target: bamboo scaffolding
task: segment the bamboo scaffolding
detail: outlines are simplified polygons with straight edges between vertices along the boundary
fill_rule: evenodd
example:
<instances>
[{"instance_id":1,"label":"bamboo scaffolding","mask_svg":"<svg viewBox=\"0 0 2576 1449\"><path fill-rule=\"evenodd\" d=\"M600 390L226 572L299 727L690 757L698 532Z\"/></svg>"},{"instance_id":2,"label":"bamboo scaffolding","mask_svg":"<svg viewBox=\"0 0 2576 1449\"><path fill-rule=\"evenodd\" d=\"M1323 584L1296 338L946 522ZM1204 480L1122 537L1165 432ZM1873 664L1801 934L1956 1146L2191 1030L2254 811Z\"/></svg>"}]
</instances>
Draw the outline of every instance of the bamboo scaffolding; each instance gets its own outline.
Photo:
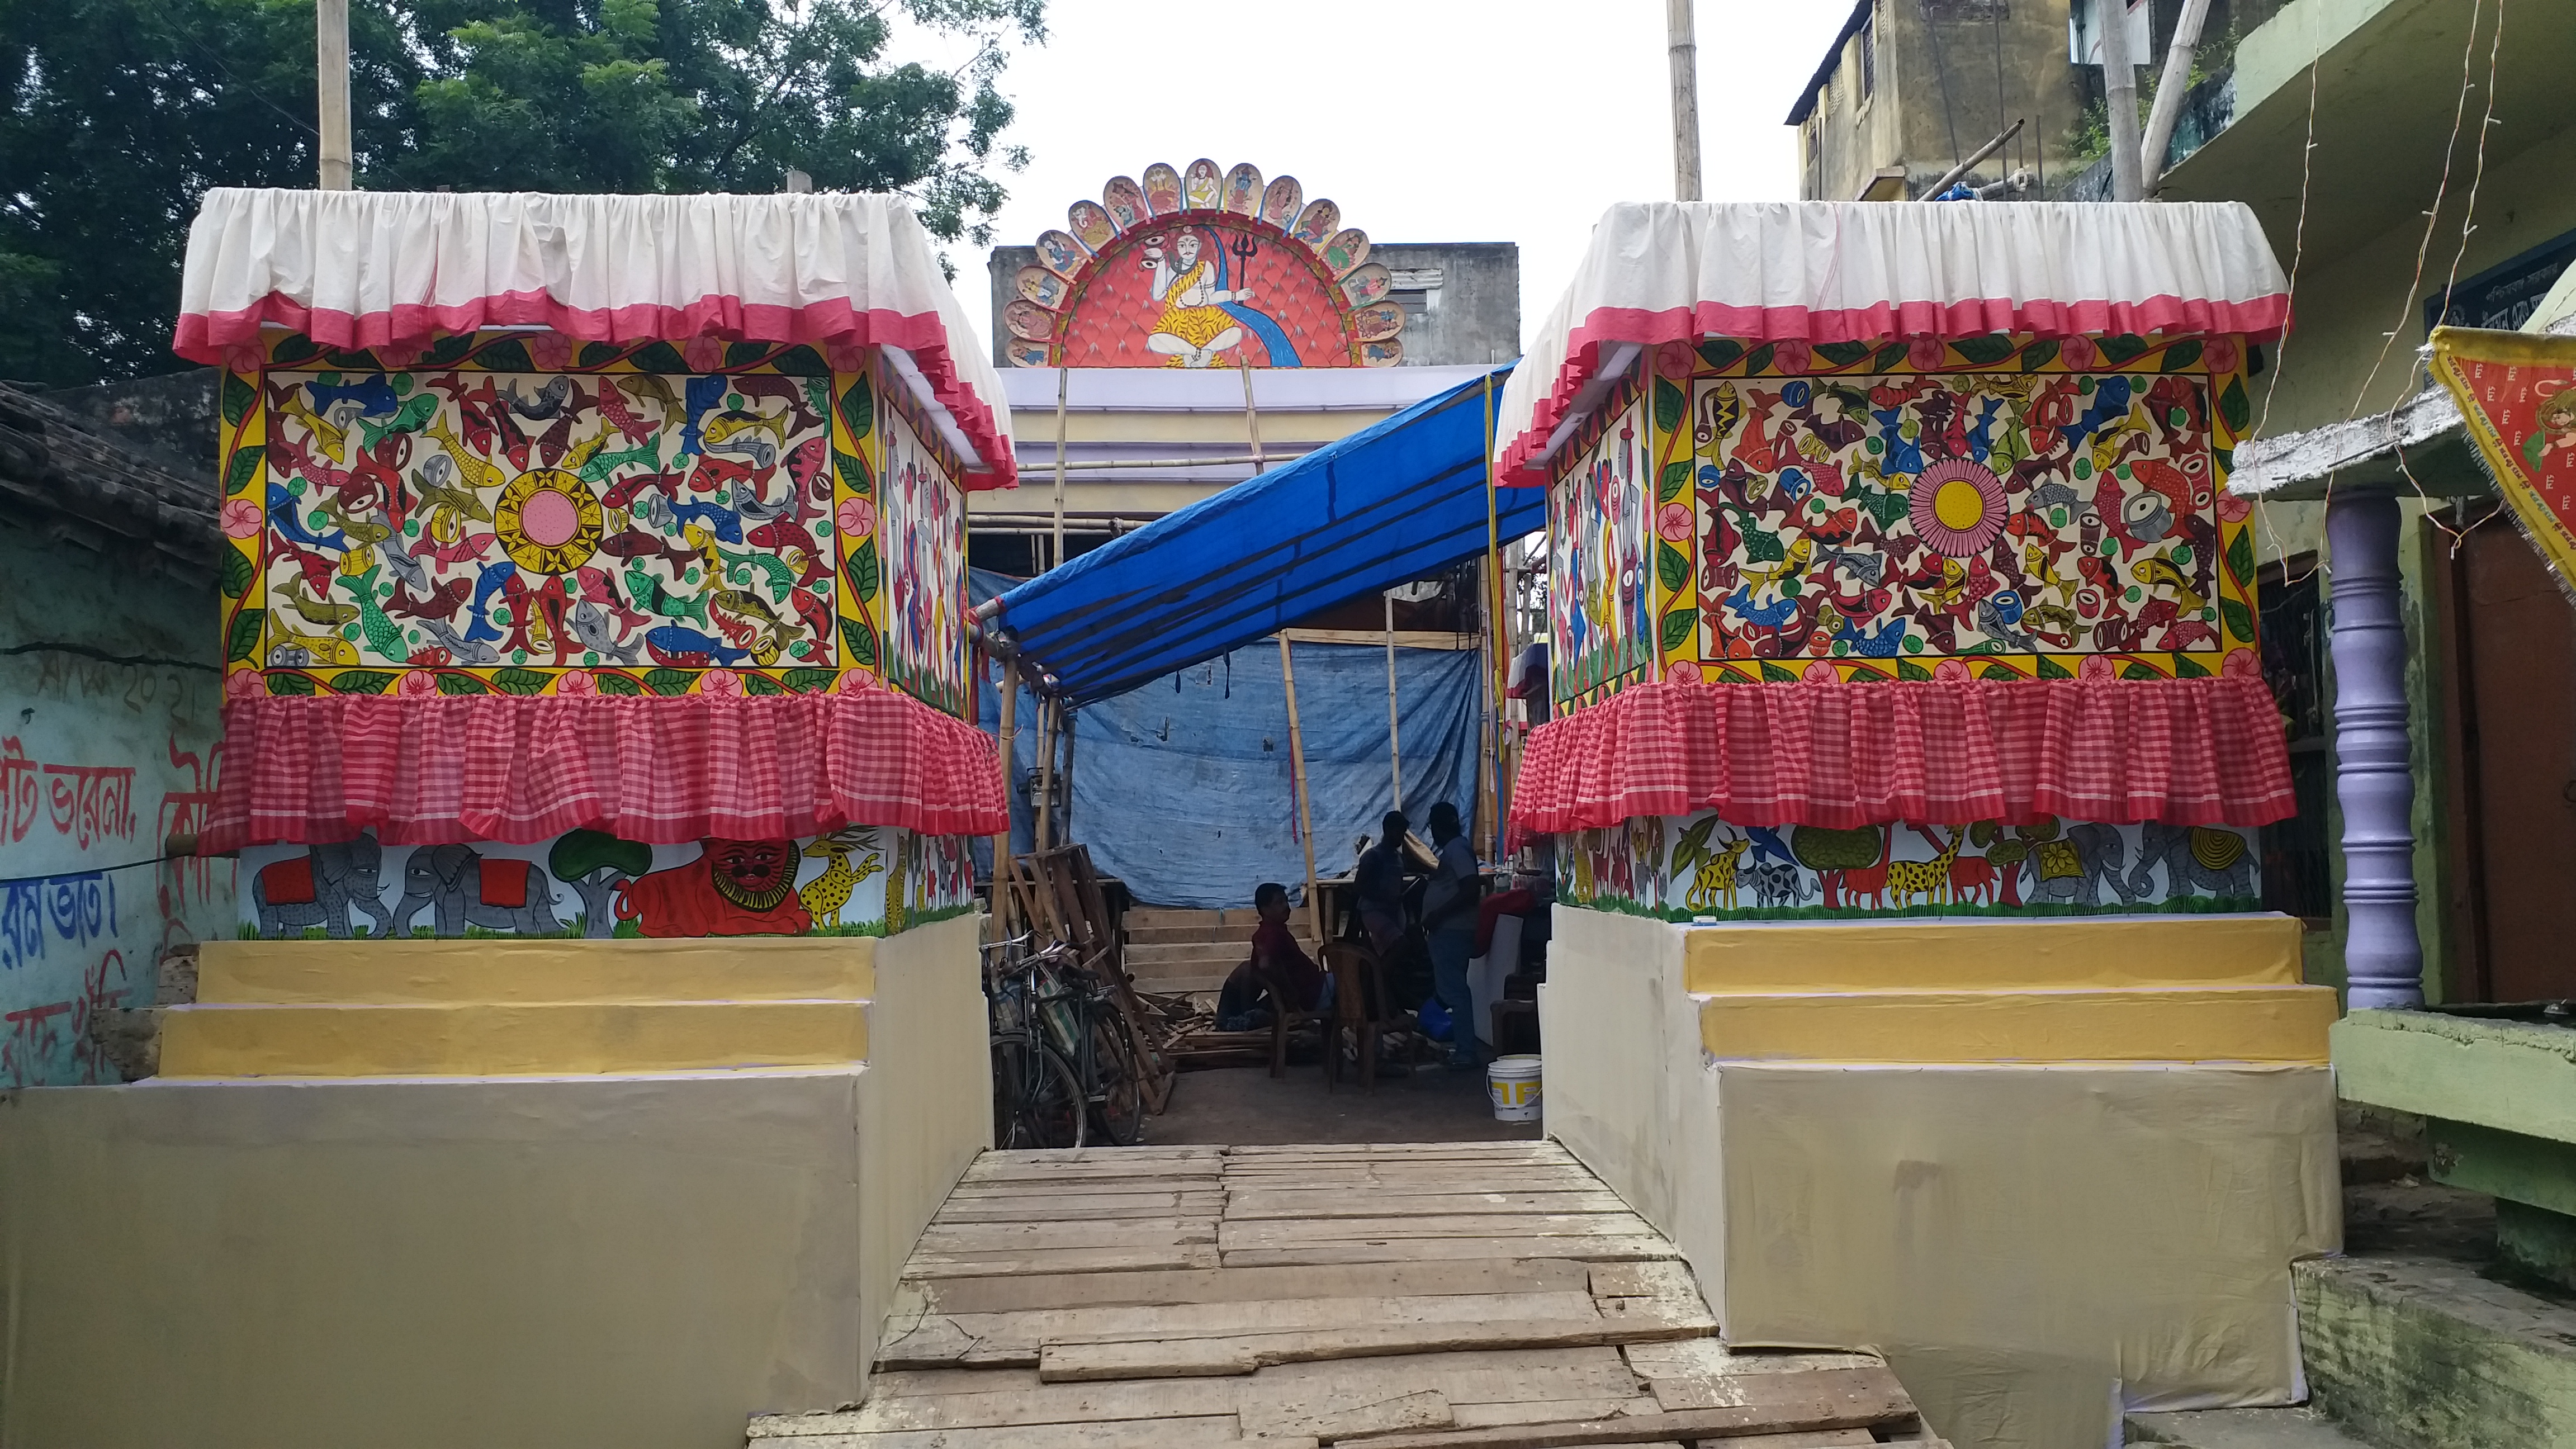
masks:
<instances>
[{"instance_id":1,"label":"bamboo scaffolding","mask_svg":"<svg viewBox=\"0 0 2576 1449\"><path fill-rule=\"evenodd\" d=\"M1293 781L1304 853L1307 907L1313 939L1320 944L1324 937L1315 863L1311 813L1290 643L1283 633L1279 640L1286 700Z\"/></svg>"}]
</instances>

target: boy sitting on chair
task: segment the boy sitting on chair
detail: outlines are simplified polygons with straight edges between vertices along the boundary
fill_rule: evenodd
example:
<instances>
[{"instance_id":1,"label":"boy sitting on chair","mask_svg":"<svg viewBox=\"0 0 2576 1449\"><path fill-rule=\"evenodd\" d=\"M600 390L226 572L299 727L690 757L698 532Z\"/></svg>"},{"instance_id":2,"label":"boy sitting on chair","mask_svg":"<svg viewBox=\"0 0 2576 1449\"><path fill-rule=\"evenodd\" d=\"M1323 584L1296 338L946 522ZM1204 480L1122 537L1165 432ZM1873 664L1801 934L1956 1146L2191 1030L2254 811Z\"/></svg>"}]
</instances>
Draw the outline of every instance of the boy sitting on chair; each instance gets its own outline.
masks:
<instances>
[{"instance_id":1,"label":"boy sitting on chair","mask_svg":"<svg viewBox=\"0 0 2576 1449\"><path fill-rule=\"evenodd\" d=\"M1264 980L1276 986L1285 1005L1292 1011L1318 1012L1330 1009L1334 982L1305 953L1287 924L1291 912L1285 885L1268 882L1257 887L1255 903L1261 922L1253 934L1250 958L1231 973L1221 990L1217 1011L1219 1029L1227 1031L1256 1030L1269 1024L1269 1013L1262 1001Z\"/></svg>"}]
</instances>

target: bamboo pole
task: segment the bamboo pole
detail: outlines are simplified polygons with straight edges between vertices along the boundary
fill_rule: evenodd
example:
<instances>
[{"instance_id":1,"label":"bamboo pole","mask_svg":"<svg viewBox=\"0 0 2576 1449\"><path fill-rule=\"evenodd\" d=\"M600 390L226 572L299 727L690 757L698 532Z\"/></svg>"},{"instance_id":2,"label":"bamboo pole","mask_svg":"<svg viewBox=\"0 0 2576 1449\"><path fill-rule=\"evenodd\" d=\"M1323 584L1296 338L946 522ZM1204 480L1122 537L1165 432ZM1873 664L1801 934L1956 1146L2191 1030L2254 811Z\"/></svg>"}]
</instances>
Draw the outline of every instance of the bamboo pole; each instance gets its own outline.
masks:
<instances>
[{"instance_id":1,"label":"bamboo pole","mask_svg":"<svg viewBox=\"0 0 2576 1449\"><path fill-rule=\"evenodd\" d=\"M1060 780L1064 801L1057 828L1064 841L1070 843L1073 814L1073 774L1075 759L1075 746L1078 730L1078 711L1067 708L1060 711L1060 729L1063 757Z\"/></svg>"},{"instance_id":2,"label":"bamboo pole","mask_svg":"<svg viewBox=\"0 0 2576 1449\"><path fill-rule=\"evenodd\" d=\"M2093 0L2095 21L2100 33L2108 132L2113 169L2114 201L2127 202L2143 200L2142 147L2136 105L2134 58L2130 55L2123 0Z\"/></svg>"},{"instance_id":3,"label":"bamboo pole","mask_svg":"<svg viewBox=\"0 0 2576 1449\"><path fill-rule=\"evenodd\" d=\"M1053 499L1052 549L1049 561L1049 568L1060 566L1064 561L1064 526L1066 503L1067 440L1066 435L1069 369L1060 364L1058 393L1055 422L1055 465Z\"/></svg>"},{"instance_id":4,"label":"bamboo pole","mask_svg":"<svg viewBox=\"0 0 2576 1449\"><path fill-rule=\"evenodd\" d=\"M1667 0L1668 48L1674 140L1675 199L1686 203L1702 200L1702 172L1696 60L1694 0Z\"/></svg>"},{"instance_id":5,"label":"bamboo pole","mask_svg":"<svg viewBox=\"0 0 2576 1449\"><path fill-rule=\"evenodd\" d=\"M1489 859L1501 861L1504 836L1500 815L1502 750L1498 733L1504 677L1502 620L1503 614L1496 482L1492 466L1493 412L1492 374L1487 374L1483 388L1485 484L1488 544L1483 566L1485 630L1489 656L1488 691L1484 713L1484 752L1490 755L1491 765L1481 781L1485 793L1486 819L1494 850Z\"/></svg>"},{"instance_id":6,"label":"bamboo pole","mask_svg":"<svg viewBox=\"0 0 2576 1449\"><path fill-rule=\"evenodd\" d=\"M2185 0L2171 39L2142 145L2140 177L2141 196L2152 195L2162 180L2164 164L2188 85L2193 56L2210 7L2210 0Z\"/></svg>"},{"instance_id":7,"label":"bamboo pole","mask_svg":"<svg viewBox=\"0 0 2576 1449\"><path fill-rule=\"evenodd\" d=\"M1252 451L1252 460L1256 476L1266 469L1266 458L1259 431L1257 409L1248 359L1238 350L1238 368L1243 387L1249 440Z\"/></svg>"},{"instance_id":8,"label":"bamboo pole","mask_svg":"<svg viewBox=\"0 0 2576 1449\"><path fill-rule=\"evenodd\" d=\"M1291 752L1292 775L1301 835L1303 839L1306 880L1306 900L1312 936L1320 949L1325 938L1321 914L1314 854L1311 810L1293 670L1291 645L1283 633L1279 640Z\"/></svg>"},{"instance_id":9,"label":"bamboo pole","mask_svg":"<svg viewBox=\"0 0 2576 1449\"><path fill-rule=\"evenodd\" d=\"M1401 771L1400 734L1398 706L1397 642L1393 610L1394 598L1391 590L1382 594L1385 612L1385 643L1391 767L1393 771L1393 808L1400 812L1403 807L1403 787Z\"/></svg>"},{"instance_id":10,"label":"bamboo pole","mask_svg":"<svg viewBox=\"0 0 2576 1449\"><path fill-rule=\"evenodd\" d=\"M1013 868L1012 827L1008 805L1013 792L1012 782L1016 772L1016 702L1019 691L1016 662L1005 657L1003 664L1002 694L999 703L999 733L1001 763L1005 784L1005 814L1002 831L994 838L993 911L999 939L1010 939Z\"/></svg>"},{"instance_id":11,"label":"bamboo pole","mask_svg":"<svg viewBox=\"0 0 2576 1449\"><path fill-rule=\"evenodd\" d=\"M1042 855L1050 848L1054 786L1055 738L1059 707L1053 699L1041 698L1039 702L1038 735L1040 769L1039 794L1035 809L1033 837L1033 854Z\"/></svg>"},{"instance_id":12,"label":"bamboo pole","mask_svg":"<svg viewBox=\"0 0 2576 1449\"><path fill-rule=\"evenodd\" d=\"M318 186L321 190L346 191L353 187L353 149L351 132L348 24L348 0L316 0L318 112L317 120Z\"/></svg>"}]
</instances>

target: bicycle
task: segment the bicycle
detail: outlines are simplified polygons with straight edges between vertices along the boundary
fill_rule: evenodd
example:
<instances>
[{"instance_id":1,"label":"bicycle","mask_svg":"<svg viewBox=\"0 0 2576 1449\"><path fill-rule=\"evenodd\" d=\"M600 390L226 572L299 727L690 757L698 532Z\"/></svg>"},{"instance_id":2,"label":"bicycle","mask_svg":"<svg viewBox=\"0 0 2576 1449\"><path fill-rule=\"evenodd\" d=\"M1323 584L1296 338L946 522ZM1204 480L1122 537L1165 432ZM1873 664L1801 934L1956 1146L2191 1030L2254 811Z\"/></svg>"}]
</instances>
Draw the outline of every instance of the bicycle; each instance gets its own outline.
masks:
<instances>
[{"instance_id":1,"label":"bicycle","mask_svg":"<svg viewBox=\"0 0 2576 1449\"><path fill-rule=\"evenodd\" d=\"M1058 943L1025 955L1016 964L987 962L987 990L993 1017L992 1045L995 1092L995 1144L1004 1148L1086 1146L1095 1121L1101 1136L1114 1145L1134 1145L1141 1137L1145 1107L1142 1077L1125 1018L1089 965L1075 962L1070 948ZM985 948L1006 957L1026 942L1024 938Z\"/></svg>"}]
</instances>

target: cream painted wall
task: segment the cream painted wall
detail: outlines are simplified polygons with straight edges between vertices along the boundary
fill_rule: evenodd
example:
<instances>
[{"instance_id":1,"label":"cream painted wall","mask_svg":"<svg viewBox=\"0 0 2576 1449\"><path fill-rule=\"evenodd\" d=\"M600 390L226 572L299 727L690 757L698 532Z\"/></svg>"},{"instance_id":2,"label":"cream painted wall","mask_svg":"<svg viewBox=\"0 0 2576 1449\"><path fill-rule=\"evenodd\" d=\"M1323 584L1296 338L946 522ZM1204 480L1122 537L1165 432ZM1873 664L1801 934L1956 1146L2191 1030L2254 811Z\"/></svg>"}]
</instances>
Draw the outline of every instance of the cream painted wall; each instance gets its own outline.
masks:
<instances>
[{"instance_id":1,"label":"cream painted wall","mask_svg":"<svg viewBox=\"0 0 2576 1449\"><path fill-rule=\"evenodd\" d=\"M980 974L981 916L965 916L910 930L876 942L876 984L870 1012L870 1063L860 1085L858 1130L861 1143L860 1323L867 1352L857 1371L863 1380L906 1258L923 1229L975 1155L989 1146L993 1113L987 1015ZM817 1401L799 1407L828 1409L834 1401Z\"/></svg>"},{"instance_id":2,"label":"cream painted wall","mask_svg":"<svg viewBox=\"0 0 2576 1449\"><path fill-rule=\"evenodd\" d=\"M1683 942L1688 928L1636 916L1560 905L1555 909L1548 981L1540 986L1544 1130L1580 1158L1634 1209L1682 1247L1712 1304L1724 1302L1722 1182L1717 1133L1717 1075L1703 1065L1697 1001L1685 991Z\"/></svg>"},{"instance_id":3,"label":"cream painted wall","mask_svg":"<svg viewBox=\"0 0 2576 1449\"><path fill-rule=\"evenodd\" d=\"M966 916L876 941L870 1062L831 1069L512 1079L168 1082L0 1093L0 1444L12 1449L712 1449L739 1446L750 1413L825 1408L860 1397L893 1285L922 1226L988 1138L991 1113L975 919Z\"/></svg>"},{"instance_id":4,"label":"cream painted wall","mask_svg":"<svg viewBox=\"0 0 2576 1449\"><path fill-rule=\"evenodd\" d=\"M830 1405L860 1393L862 1200L861 1067L832 1070L653 1078L168 1085L28 1090L0 1097L1 1442L16 1449L713 1449L739 1444L748 1413Z\"/></svg>"},{"instance_id":5,"label":"cream painted wall","mask_svg":"<svg viewBox=\"0 0 2576 1449\"><path fill-rule=\"evenodd\" d=\"M2287 1265L2340 1246L2340 1219L2329 1069L2170 1065L1882 1067L1707 1062L1698 1035L1699 1002L1684 990L1684 926L1561 906L1542 992L1546 1129L1684 1250L1731 1343L1882 1349L1940 1432L1954 1442L2031 1449L2108 1441L2116 1403L2173 1408L2289 1402L2298 1380Z\"/></svg>"}]
</instances>

